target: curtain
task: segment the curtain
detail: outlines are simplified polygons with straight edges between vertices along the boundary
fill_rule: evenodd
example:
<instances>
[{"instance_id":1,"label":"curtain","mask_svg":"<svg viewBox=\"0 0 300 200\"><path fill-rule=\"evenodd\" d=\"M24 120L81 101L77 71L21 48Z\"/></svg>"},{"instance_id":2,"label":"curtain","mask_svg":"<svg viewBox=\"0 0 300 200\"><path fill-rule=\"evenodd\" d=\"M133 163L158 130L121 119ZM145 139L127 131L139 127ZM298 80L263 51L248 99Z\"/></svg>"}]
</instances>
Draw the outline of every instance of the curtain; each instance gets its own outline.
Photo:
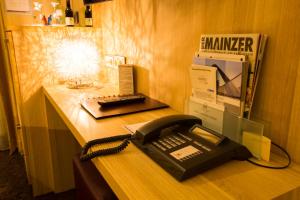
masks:
<instances>
[{"instance_id":1,"label":"curtain","mask_svg":"<svg viewBox=\"0 0 300 200\"><path fill-rule=\"evenodd\" d=\"M13 98L14 100L14 94L13 85L8 56L7 50L5 42L6 42L5 37L4 3L4 1L0 1L0 101L3 105L3 112L0 113L1 117L0 119L4 121L3 123L4 123L7 128L8 132L9 145L10 153L14 153L17 149L16 130L16 128L13 115L14 107L13 108L14 103Z\"/></svg>"}]
</instances>

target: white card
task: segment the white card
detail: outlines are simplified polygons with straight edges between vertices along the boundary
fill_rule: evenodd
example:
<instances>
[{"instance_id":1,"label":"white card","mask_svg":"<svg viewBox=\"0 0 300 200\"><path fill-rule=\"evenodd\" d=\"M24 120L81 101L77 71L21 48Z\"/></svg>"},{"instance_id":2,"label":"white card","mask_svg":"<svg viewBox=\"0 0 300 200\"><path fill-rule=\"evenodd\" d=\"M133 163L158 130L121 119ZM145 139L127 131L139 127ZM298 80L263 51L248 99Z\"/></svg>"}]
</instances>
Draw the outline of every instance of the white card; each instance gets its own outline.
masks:
<instances>
[{"instance_id":1,"label":"white card","mask_svg":"<svg viewBox=\"0 0 300 200\"><path fill-rule=\"evenodd\" d=\"M191 97L188 101L188 107L187 114L193 115L201 119L202 121L202 125L219 133L222 134L223 128L223 124L224 106L222 105L217 104L213 103L210 103Z\"/></svg>"},{"instance_id":2,"label":"white card","mask_svg":"<svg viewBox=\"0 0 300 200\"><path fill-rule=\"evenodd\" d=\"M191 70L191 76L192 92L192 96L195 98L200 99L206 101L210 103L216 103L216 72L217 68L209 66L199 65L192 65Z\"/></svg>"},{"instance_id":3,"label":"white card","mask_svg":"<svg viewBox=\"0 0 300 200\"><path fill-rule=\"evenodd\" d=\"M130 95L134 94L134 90L133 75L133 66L131 65L119 65L119 94L122 95Z\"/></svg>"}]
</instances>

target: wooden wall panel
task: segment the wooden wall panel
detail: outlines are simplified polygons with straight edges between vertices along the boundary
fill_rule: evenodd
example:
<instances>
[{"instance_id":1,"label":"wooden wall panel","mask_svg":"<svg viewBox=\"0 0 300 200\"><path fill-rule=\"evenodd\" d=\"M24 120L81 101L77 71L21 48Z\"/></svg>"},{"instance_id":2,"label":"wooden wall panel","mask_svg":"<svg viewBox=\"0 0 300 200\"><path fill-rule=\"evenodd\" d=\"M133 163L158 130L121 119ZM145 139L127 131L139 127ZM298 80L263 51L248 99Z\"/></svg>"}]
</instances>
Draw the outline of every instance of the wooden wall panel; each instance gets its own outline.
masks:
<instances>
[{"instance_id":1,"label":"wooden wall panel","mask_svg":"<svg viewBox=\"0 0 300 200\"><path fill-rule=\"evenodd\" d=\"M140 78L146 81L140 80L139 87L140 92L143 92L168 103L177 110L183 110L184 104L183 99L190 93L189 89L188 72L192 57L198 47L202 24L203 12L205 1L190 1L187 3L184 1L153 1L149 0L141 1L130 0L126 1L117 1L119 0L93 5L95 26L101 27L103 34L103 53L110 54L120 54L127 57L129 63L133 63L143 69L143 72L148 71L149 77Z\"/></svg>"},{"instance_id":2,"label":"wooden wall panel","mask_svg":"<svg viewBox=\"0 0 300 200\"><path fill-rule=\"evenodd\" d=\"M16 68L14 76L19 79L20 89L20 103L23 129L24 131L24 138L27 149L25 153L25 157L28 162L26 163L30 173L31 181L33 185L33 192L35 196L47 193L53 191L53 183L51 171L52 167L50 147L50 140L48 134L48 125L46 119L46 115L44 97L41 89L42 85L51 85L57 83L62 76L58 73L57 52L59 52L60 44L66 41L76 41L77 43L85 41L95 45L101 55L101 31L98 29L83 28L45 27L22 27L20 30L12 31L14 49L16 58L15 66ZM59 61L62 62L67 58L63 58ZM69 55L69 59L73 56L74 55Z\"/></svg>"},{"instance_id":3,"label":"wooden wall panel","mask_svg":"<svg viewBox=\"0 0 300 200\"><path fill-rule=\"evenodd\" d=\"M300 136L299 132L300 128L300 122L299 124L300 118L300 61L298 67L297 79L294 94L293 103L292 105L290 125L288 139L288 150L292 155L295 161L298 161L296 162L300 163Z\"/></svg>"},{"instance_id":4,"label":"wooden wall panel","mask_svg":"<svg viewBox=\"0 0 300 200\"><path fill-rule=\"evenodd\" d=\"M200 35L206 33L253 33L260 32L268 35L269 39L260 77L253 108L253 119L263 121L268 127L266 133L274 142L286 147L290 122L299 57L298 53L300 49L300 18L298 14L300 7L300 2L296 0L287 1L283 0L250 0L240 1L236 0L184 1L175 0L171 1L163 0L152 1L116 0L114 1L93 5L95 25L103 29L103 53L121 54L127 56L130 61L149 71L149 89L144 88L150 95L167 103L177 110L183 111L185 98L190 95L190 90L188 70L193 54L199 47Z\"/></svg>"},{"instance_id":5,"label":"wooden wall panel","mask_svg":"<svg viewBox=\"0 0 300 200\"><path fill-rule=\"evenodd\" d=\"M262 71L260 82L257 93L257 97L254 106L254 116L271 122L271 132L269 133L274 141L286 147L287 137L287 131L289 128L289 123L292 107L291 107L294 95L294 89L299 58L297 53L300 49L300 32L299 28L300 24L300 19L297 13L300 8L300 1L281 1L277 4L272 1L268 1L267 5L263 6L267 9L268 4L272 9L276 19L272 19L266 15L264 25L262 25L261 30L269 35L270 39L267 48L266 55Z\"/></svg>"},{"instance_id":6,"label":"wooden wall panel","mask_svg":"<svg viewBox=\"0 0 300 200\"><path fill-rule=\"evenodd\" d=\"M155 36L155 41L153 45L154 53L154 59L151 71L151 81L150 90L153 96L169 104L177 110L183 111L185 98L190 95L189 73L189 69L192 62L192 58L199 46L199 39L200 33L203 27L203 12L199 12L204 9L203 1L190 1L189 4L184 1L159 1L157 14L156 12L157 26Z\"/></svg>"},{"instance_id":7,"label":"wooden wall panel","mask_svg":"<svg viewBox=\"0 0 300 200\"><path fill-rule=\"evenodd\" d=\"M205 33L221 33L232 32L236 33L251 32L259 32L267 34L269 38L256 96L254 103L253 116L256 119L267 122L270 126L270 132L266 134L271 137L276 142L285 146L287 141L287 131L289 127L289 122L292 102L293 98L298 59L297 53L300 50L299 19L297 12L299 8L299 1L281 1L277 0L253 1L238 1L230 0L223 3L216 1L209 1L205 20L206 22ZM217 11L210 17L213 9Z\"/></svg>"},{"instance_id":8,"label":"wooden wall panel","mask_svg":"<svg viewBox=\"0 0 300 200\"><path fill-rule=\"evenodd\" d=\"M6 25L4 15L4 4L1 0L0 5L0 82L1 80L0 87L0 96L1 100L5 106L4 107L4 114L6 119L4 123L6 123L8 129L8 133L9 145L10 153L13 153L17 148L17 144L15 120L16 113L15 106L15 102L13 90L13 81L11 75L11 71L9 67L9 57L6 44L7 40L6 39L4 30L5 30Z\"/></svg>"},{"instance_id":9,"label":"wooden wall panel","mask_svg":"<svg viewBox=\"0 0 300 200\"><path fill-rule=\"evenodd\" d=\"M46 98L45 100L47 115L48 127L50 146L51 161L52 173L51 183L53 187L53 192L57 193L69 190L74 188L74 181L73 172L72 159L76 154L80 153L80 146L68 128L64 123L51 104Z\"/></svg>"}]
</instances>

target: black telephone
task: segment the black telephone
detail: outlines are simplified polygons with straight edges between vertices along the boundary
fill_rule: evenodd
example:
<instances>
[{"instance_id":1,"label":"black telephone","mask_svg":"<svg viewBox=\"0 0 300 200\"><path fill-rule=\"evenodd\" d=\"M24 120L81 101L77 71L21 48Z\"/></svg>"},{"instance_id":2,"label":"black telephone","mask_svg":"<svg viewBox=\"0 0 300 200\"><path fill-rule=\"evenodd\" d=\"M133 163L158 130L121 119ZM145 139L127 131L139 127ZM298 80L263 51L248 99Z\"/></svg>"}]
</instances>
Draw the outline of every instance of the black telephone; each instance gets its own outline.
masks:
<instances>
[{"instance_id":1,"label":"black telephone","mask_svg":"<svg viewBox=\"0 0 300 200\"><path fill-rule=\"evenodd\" d=\"M202 122L199 118L189 115L170 115L152 121L139 128L132 137L131 134L89 141L83 149L81 159L86 160L101 155L105 155L120 152L128 145L130 140L141 150L179 181L186 179L204 171L222 164L232 159L241 160L246 160L252 156L248 149L224 136L202 126ZM104 149L87 155L88 148L95 144L108 142L117 140L124 140L119 146L109 149Z\"/></svg>"}]
</instances>

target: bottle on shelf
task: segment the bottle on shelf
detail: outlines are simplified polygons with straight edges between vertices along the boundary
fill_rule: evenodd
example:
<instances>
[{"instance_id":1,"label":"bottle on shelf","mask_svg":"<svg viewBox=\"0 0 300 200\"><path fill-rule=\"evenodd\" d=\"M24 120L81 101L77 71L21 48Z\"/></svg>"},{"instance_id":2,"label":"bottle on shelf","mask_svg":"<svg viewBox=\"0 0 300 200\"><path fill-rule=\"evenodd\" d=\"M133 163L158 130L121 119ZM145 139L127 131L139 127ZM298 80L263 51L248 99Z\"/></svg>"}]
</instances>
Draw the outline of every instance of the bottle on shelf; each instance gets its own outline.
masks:
<instances>
[{"instance_id":1,"label":"bottle on shelf","mask_svg":"<svg viewBox=\"0 0 300 200\"><path fill-rule=\"evenodd\" d=\"M42 9L42 4L36 1L34 1L33 4L33 21L35 25L42 25L44 24L43 20Z\"/></svg>"},{"instance_id":2,"label":"bottle on shelf","mask_svg":"<svg viewBox=\"0 0 300 200\"><path fill-rule=\"evenodd\" d=\"M88 5L86 6L85 15L85 26L90 27L94 26L93 25L92 14L92 10L90 5Z\"/></svg>"},{"instance_id":3,"label":"bottle on shelf","mask_svg":"<svg viewBox=\"0 0 300 200\"><path fill-rule=\"evenodd\" d=\"M79 13L80 12L76 11L74 13L74 23L77 27L78 26L80 22Z\"/></svg>"},{"instance_id":4,"label":"bottle on shelf","mask_svg":"<svg viewBox=\"0 0 300 200\"><path fill-rule=\"evenodd\" d=\"M51 15L52 15L52 25L56 25L63 24L63 20L62 22L63 16L63 12L61 8L61 1L59 0L51 0L51 5L53 9L53 11Z\"/></svg>"},{"instance_id":5,"label":"bottle on shelf","mask_svg":"<svg viewBox=\"0 0 300 200\"><path fill-rule=\"evenodd\" d=\"M71 10L70 0L66 0L66 3L67 7L66 5L65 16L65 22L66 26L74 26L74 18L72 8Z\"/></svg>"}]
</instances>

